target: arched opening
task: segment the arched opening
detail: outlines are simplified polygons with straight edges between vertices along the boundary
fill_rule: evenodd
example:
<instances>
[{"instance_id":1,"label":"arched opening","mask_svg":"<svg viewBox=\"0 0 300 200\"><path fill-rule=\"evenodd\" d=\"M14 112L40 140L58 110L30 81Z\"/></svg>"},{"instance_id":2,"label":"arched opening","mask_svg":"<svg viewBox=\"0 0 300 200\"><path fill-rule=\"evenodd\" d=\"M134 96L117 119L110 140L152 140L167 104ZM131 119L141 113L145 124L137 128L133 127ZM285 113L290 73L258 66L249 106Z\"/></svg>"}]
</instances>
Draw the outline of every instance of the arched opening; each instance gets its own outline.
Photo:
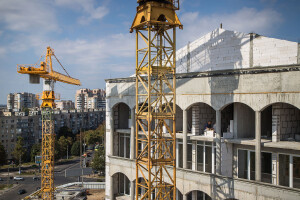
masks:
<instances>
[{"instance_id":1,"label":"arched opening","mask_svg":"<svg viewBox=\"0 0 300 200\"><path fill-rule=\"evenodd\" d=\"M168 21L167 20L165 16L166 15L161 14L158 18L157 21L164 22Z\"/></svg>"},{"instance_id":2,"label":"arched opening","mask_svg":"<svg viewBox=\"0 0 300 200\"><path fill-rule=\"evenodd\" d=\"M187 195L187 200L210 200L212 199L209 195L204 192L197 190L196 190L189 192Z\"/></svg>"},{"instance_id":3,"label":"arched opening","mask_svg":"<svg viewBox=\"0 0 300 200\"><path fill-rule=\"evenodd\" d=\"M222 109L221 114L221 133L223 137L227 139L230 138L240 139L245 138L255 138L255 114L254 110L247 105L242 103L235 102L228 105Z\"/></svg>"},{"instance_id":4,"label":"arched opening","mask_svg":"<svg viewBox=\"0 0 300 200\"><path fill-rule=\"evenodd\" d=\"M114 129L126 129L130 128L130 122L131 124L130 116L131 118L130 108L127 104L123 103L118 103L120 104L115 105L113 109Z\"/></svg>"},{"instance_id":5,"label":"arched opening","mask_svg":"<svg viewBox=\"0 0 300 200\"><path fill-rule=\"evenodd\" d=\"M130 192L130 188L132 187L130 181L126 175L122 173L117 173L113 175L113 189L115 198L112 199L123 199L122 196L127 196L131 195Z\"/></svg>"},{"instance_id":6,"label":"arched opening","mask_svg":"<svg viewBox=\"0 0 300 200\"><path fill-rule=\"evenodd\" d=\"M113 155L126 158L130 158L130 131L129 129L131 125L131 115L130 111L131 111L128 105L124 103L119 103L113 107L113 117L114 129L115 129L114 133L114 137L113 142L114 140L113 147L114 145L113 151Z\"/></svg>"},{"instance_id":7,"label":"arched opening","mask_svg":"<svg viewBox=\"0 0 300 200\"><path fill-rule=\"evenodd\" d=\"M271 105L270 105L265 108L261 111L261 131L262 139L272 139L272 142L285 141L300 141L300 109L292 105L285 103L276 103Z\"/></svg>"},{"instance_id":8,"label":"arched opening","mask_svg":"<svg viewBox=\"0 0 300 200\"><path fill-rule=\"evenodd\" d=\"M207 104L203 103L198 103L191 105L188 109L187 113L188 123L188 131L193 135L198 135L213 136L214 131L213 131L216 120L216 112L212 107ZM210 127L208 131L207 125L210 124L209 127Z\"/></svg>"}]
</instances>

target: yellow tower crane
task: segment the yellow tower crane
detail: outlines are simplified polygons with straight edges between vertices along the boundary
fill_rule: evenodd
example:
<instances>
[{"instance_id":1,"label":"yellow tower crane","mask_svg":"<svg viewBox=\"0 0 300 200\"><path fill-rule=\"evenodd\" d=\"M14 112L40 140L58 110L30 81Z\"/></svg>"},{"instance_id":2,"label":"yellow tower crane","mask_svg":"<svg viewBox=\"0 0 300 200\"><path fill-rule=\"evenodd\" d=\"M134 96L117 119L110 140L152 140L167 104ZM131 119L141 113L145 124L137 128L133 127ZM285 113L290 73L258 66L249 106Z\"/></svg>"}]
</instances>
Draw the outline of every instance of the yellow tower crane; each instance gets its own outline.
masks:
<instances>
[{"instance_id":1,"label":"yellow tower crane","mask_svg":"<svg viewBox=\"0 0 300 200\"><path fill-rule=\"evenodd\" d=\"M41 97L37 97L42 101L41 107L42 111L42 156L41 179L41 184L42 200L54 200L54 147L55 135L54 131L53 110L56 106L55 105L55 100L57 100L57 96L54 92L54 83L57 81L74 85L81 85L80 80L70 77L69 75L58 60L55 55L53 50L49 47L47 47L47 51L45 61L41 62L40 66L32 65L17 65L17 69L18 73L25 74L29 74L30 83L39 83L41 77L44 79L43 86L43 92ZM67 75L62 74L53 70L52 65L52 56L54 56L55 58L67 74Z\"/></svg>"},{"instance_id":2,"label":"yellow tower crane","mask_svg":"<svg viewBox=\"0 0 300 200\"><path fill-rule=\"evenodd\" d=\"M175 124L176 106L176 79L175 75L176 71L176 27L182 29L182 25L174 11L179 10L179 0L137 0L138 5L136 15L130 30L130 32L135 31L136 35L136 191L136 200L151 199L168 199L166 200L176 199L176 128ZM164 126L169 134L163 134Z\"/></svg>"}]
</instances>

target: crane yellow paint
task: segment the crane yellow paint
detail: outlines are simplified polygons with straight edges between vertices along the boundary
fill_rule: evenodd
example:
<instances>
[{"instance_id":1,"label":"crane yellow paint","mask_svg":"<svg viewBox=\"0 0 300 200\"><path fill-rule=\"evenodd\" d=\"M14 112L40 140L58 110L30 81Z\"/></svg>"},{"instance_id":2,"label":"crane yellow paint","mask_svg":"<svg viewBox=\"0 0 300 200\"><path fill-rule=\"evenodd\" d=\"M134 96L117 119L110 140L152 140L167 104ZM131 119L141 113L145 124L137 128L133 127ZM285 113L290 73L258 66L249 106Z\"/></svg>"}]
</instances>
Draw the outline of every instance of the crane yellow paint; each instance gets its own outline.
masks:
<instances>
[{"instance_id":1,"label":"crane yellow paint","mask_svg":"<svg viewBox=\"0 0 300 200\"><path fill-rule=\"evenodd\" d=\"M55 138L54 129L53 112L53 108L55 108L55 100L58 100L57 96L54 92L54 83L57 81L74 85L79 85L81 84L79 80L63 74L57 72L53 70L52 63L52 55L56 58L53 50L49 47L47 47L47 51L45 61L41 62L40 67L36 67L35 65L17 65L18 73L24 74L28 74L38 79L43 78L44 80L44 86L42 95L37 97L42 101L41 107L42 111L42 156L41 179L41 191L43 200L54 200L54 146Z\"/></svg>"},{"instance_id":2,"label":"crane yellow paint","mask_svg":"<svg viewBox=\"0 0 300 200\"><path fill-rule=\"evenodd\" d=\"M179 1L171 0L138 0L137 13L131 27L130 32L135 31L136 35L136 191L136 200L151 199L176 199L176 127L175 123L176 107L176 79L175 75L176 69L176 27L183 28L175 11L179 9ZM169 138L163 136L164 129L171 134ZM143 134L139 136L140 129ZM143 195L141 191L144 191Z\"/></svg>"}]
</instances>

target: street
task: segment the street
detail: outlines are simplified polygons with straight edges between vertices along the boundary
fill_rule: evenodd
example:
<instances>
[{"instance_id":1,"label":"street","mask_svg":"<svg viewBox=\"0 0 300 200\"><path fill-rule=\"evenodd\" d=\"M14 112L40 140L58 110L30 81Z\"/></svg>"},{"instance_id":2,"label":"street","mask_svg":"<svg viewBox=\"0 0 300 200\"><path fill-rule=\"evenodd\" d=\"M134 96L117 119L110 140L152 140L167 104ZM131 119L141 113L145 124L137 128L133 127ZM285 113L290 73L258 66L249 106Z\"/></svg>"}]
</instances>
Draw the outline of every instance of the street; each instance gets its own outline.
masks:
<instances>
[{"instance_id":1,"label":"street","mask_svg":"<svg viewBox=\"0 0 300 200\"><path fill-rule=\"evenodd\" d=\"M37 187L41 187L41 182L39 176L39 180L35 181L33 179L34 175L30 176L20 176L24 178L24 181L19 181L9 180L10 184L14 183L15 185L18 181L18 185L12 189L6 192L2 195L0 196L0 200L19 200L36 191ZM80 168L79 159L76 160L72 161L67 164L63 165L59 165L55 167L54 178L54 182L55 186L57 186L68 183L72 182L76 182L78 181L78 177L70 177L66 178L65 175L65 169ZM0 182L0 184L7 184L7 177L0 177L4 180ZM18 191L21 189L25 189L27 193L20 195L19 196ZM84 178L84 181L92 182L97 180L96 179L88 178Z\"/></svg>"}]
</instances>

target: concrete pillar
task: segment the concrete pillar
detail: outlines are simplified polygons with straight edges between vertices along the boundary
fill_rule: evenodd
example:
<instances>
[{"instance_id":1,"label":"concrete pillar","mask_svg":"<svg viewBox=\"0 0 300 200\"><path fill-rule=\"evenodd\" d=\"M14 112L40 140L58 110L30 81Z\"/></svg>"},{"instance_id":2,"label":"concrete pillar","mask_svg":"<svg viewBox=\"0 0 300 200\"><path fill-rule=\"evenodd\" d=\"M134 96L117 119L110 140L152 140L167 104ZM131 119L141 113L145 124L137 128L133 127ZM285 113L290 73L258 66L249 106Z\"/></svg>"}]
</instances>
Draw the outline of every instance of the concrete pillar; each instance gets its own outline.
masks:
<instances>
[{"instance_id":1,"label":"concrete pillar","mask_svg":"<svg viewBox=\"0 0 300 200\"><path fill-rule=\"evenodd\" d=\"M135 186L134 181L130 181L130 195L131 199L130 197L131 200L135 200L135 193L134 195Z\"/></svg>"},{"instance_id":2,"label":"concrete pillar","mask_svg":"<svg viewBox=\"0 0 300 200\"><path fill-rule=\"evenodd\" d=\"M216 155L215 153L216 159L216 174L221 175L221 112L222 111L218 110L216 112L216 131L215 129L216 133Z\"/></svg>"},{"instance_id":3,"label":"concrete pillar","mask_svg":"<svg viewBox=\"0 0 300 200\"><path fill-rule=\"evenodd\" d=\"M256 141L255 150L255 180L257 181L261 181L261 113L260 111L256 111L255 114L255 137Z\"/></svg>"},{"instance_id":4,"label":"concrete pillar","mask_svg":"<svg viewBox=\"0 0 300 200\"><path fill-rule=\"evenodd\" d=\"M114 187L113 178L114 177L110 176L110 195L109 196L110 200L113 200L114 198Z\"/></svg>"},{"instance_id":5,"label":"concrete pillar","mask_svg":"<svg viewBox=\"0 0 300 200\"><path fill-rule=\"evenodd\" d=\"M197 148L196 150L197 146L197 141L192 141L192 170L197 170Z\"/></svg>"},{"instance_id":6,"label":"concrete pillar","mask_svg":"<svg viewBox=\"0 0 300 200\"><path fill-rule=\"evenodd\" d=\"M131 109L131 127L130 142L130 159L134 159L135 158L134 154L135 156L135 109L133 109L135 108Z\"/></svg>"},{"instance_id":7,"label":"concrete pillar","mask_svg":"<svg viewBox=\"0 0 300 200\"><path fill-rule=\"evenodd\" d=\"M289 155L289 187L293 188L293 156L291 155Z\"/></svg>"},{"instance_id":8,"label":"concrete pillar","mask_svg":"<svg viewBox=\"0 0 300 200\"><path fill-rule=\"evenodd\" d=\"M187 194L183 194L183 200L187 200L188 198L187 199L188 195Z\"/></svg>"},{"instance_id":9,"label":"concrete pillar","mask_svg":"<svg viewBox=\"0 0 300 200\"><path fill-rule=\"evenodd\" d=\"M186 109L184 110L183 111L183 168L186 169L187 169L187 119L188 121L187 114L187 109Z\"/></svg>"},{"instance_id":10,"label":"concrete pillar","mask_svg":"<svg viewBox=\"0 0 300 200\"><path fill-rule=\"evenodd\" d=\"M199 105L195 105L193 106L192 107L192 135L199 135L200 133L200 110Z\"/></svg>"},{"instance_id":11,"label":"concrete pillar","mask_svg":"<svg viewBox=\"0 0 300 200\"><path fill-rule=\"evenodd\" d=\"M277 185L278 185L278 177L277 179L278 175L278 154L276 153L272 153L272 184Z\"/></svg>"},{"instance_id":12,"label":"concrete pillar","mask_svg":"<svg viewBox=\"0 0 300 200\"><path fill-rule=\"evenodd\" d=\"M250 180L251 180L251 172L250 157L251 152L249 149L247 152L247 179Z\"/></svg>"},{"instance_id":13,"label":"concrete pillar","mask_svg":"<svg viewBox=\"0 0 300 200\"><path fill-rule=\"evenodd\" d=\"M197 191L192 191L192 200L197 200Z\"/></svg>"},{"instance_id":14,"label":"concrete pillar","mask_svg":"<svg viewBox=\"0 0 300 200\"><path fill-rule=\"evenodd\" d=\"M109 141L109 149L110 151L108 155L112 156L114 155L113 150L114 149L113 146L114 130L114 112L112 107L109 119L110 121L110 125L109 130L110 128Z\"/></svg>"}]
</instances>

